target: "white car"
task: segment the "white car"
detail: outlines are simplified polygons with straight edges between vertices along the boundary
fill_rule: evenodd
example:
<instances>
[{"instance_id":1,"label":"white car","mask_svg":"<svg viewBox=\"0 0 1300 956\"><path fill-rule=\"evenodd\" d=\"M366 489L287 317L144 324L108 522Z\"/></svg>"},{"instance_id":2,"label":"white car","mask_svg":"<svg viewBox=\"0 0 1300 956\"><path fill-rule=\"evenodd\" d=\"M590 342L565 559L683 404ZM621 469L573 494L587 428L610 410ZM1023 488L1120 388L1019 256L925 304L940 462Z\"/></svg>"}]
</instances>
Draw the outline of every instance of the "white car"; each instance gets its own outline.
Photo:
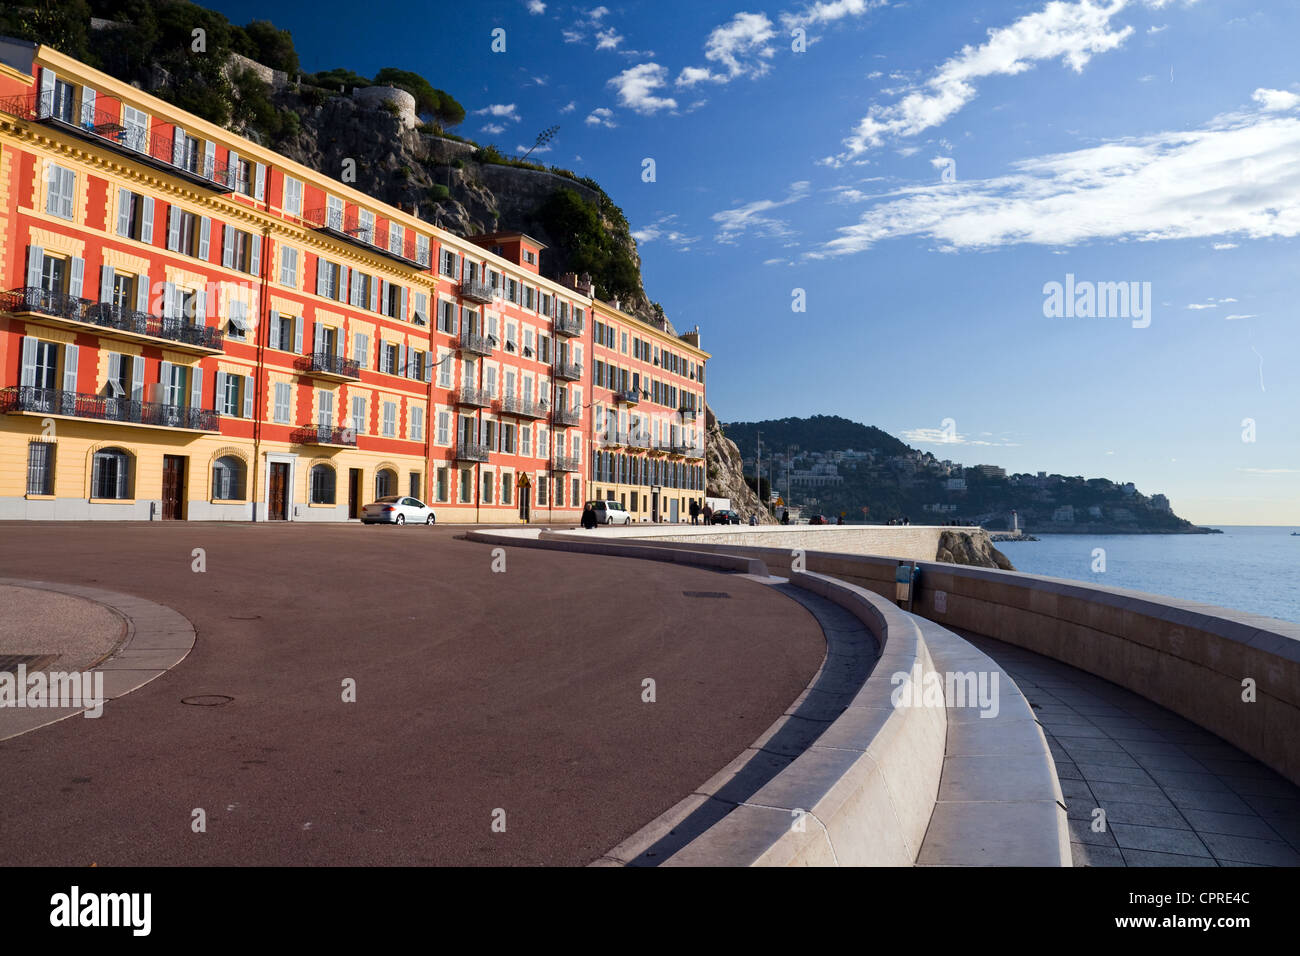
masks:
<instances>
[{"instance_id":1,"label":"white car","mask_svg":"<svg viewBox=\"0 0 1300 956\"><path fill-rule=\"evenodd\" d=\"M596 500L591 503L595 512L597 524L612 525L629 525L632 519L630 514L618 500Z\"/></svg>"},{"instance_id":2,"label":"white car","mask_svg":"<svg viewBox=\"0 0 1300 956\"><path fill-rule=\"evenodd\" d=\"M411 523L434 525L436 521L434 511L421 501L409 496L388 496L364 506L361 513L362 524L387 523L401 525Z\"/></svg>"}]
</instances>

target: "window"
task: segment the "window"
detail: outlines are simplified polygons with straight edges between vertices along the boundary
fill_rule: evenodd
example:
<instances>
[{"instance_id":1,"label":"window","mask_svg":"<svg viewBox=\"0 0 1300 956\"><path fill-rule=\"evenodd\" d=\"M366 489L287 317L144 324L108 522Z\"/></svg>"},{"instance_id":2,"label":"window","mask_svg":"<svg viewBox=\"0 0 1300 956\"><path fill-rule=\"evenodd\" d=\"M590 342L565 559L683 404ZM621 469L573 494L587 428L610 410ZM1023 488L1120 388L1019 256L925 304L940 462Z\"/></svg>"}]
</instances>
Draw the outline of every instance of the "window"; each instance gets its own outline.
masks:
<instances>
[{"instance_id":1,"label":"window","mask_svg":"<svg viewBox=\"0 0 1300 956\"><path fill-rule=\"evenodd\" d=\"M449 479L448 468L439 466L436 470L436 500L439 502L447 502L449 494Z\"/></svg>"},{"instance_id":2,"label":"window","mask_svg":"<svg viewBox=\"0 0 1300 956\"><path fill-rule=\"evenodd\" d=\"M247 304L238 300L229 302L228 309L228 319L226 333L229 338L241 341L245 340L249 327L247 316ZM194 294L190 294L182 298L190 298ZM191 314L187 308L184 314Z\"/></svg>"},{"instance_id":3,"label":"window","mask_svg":"<svg viewBox=\"0 0 1300 956\"><path fill-rule=\"evenodd\" d=\"M483 504L493 504L493 476L491 472L485 471L482 475L482 495L481 500Z\"/></svg>"},{"instance_id":4,"label":"window","mask_svg":"<svg viewBox=\"0 0 1300 956\"><path fill-rule=\"evenodd\" d=\"M382 342L380 348L380 366L379 371L389 374L398 374L399 354L399 346L394 343Z\"/></svg>"},{"instance_id":5,"label":"window","mask_svg":"<svg viewBox=\"0 0 1300 956\"><path fill-rule=\"evenodd\" d=\"M402 308L403 302L403 288L395 283L387 283L381 287L382 291L379 304L381 313L390 317L405 319Z\"/></svg>"},{"instance_id":6,"label":"window","mask_svg":"<svg viewBox=\"0 0 1300 956\"><path fill-rule=\"evenodd\" d=\"M423 499L423 492L420 472L409 472L409 495L418 499Z\"/></svg>"},{"instance_id":7,"label":"window","mask_svg":"<svg viewBox=\"0 0 1300 956\"><path fill-rule=\"evenodd\" d=\"M257 275L260 271L261 237L227 226L223 228L222 266Z\"/></svg>"},{"instance_id":8,"label":"window","mask_svg":"<svg viewBox=\"0 0 1300 956\"><path fill-rule=\"evenodd\" d=\"M525 250L524 255L524 259L526 263L532 265L536 264L536 254L530 250Z\"/></svg>"},{"instance_id":9,"label":"window","mask_svg":"<svg viewBox=\"0 0 1300 956\"><path fill-rule=\"evenodd\" d=\"M445 411L439 411L437 415L437 423L436 444L444 446L449 445L449 412Z\"/></svg>"},{"instance_id":10,"label":"window","mask_svg":"<svg viewBox=\"0 0 1300 956\"><path fill-rule=\"evenodd\" d=\"M423 441L424 437L423 431L424 409L416 407L410 409L409 416L409 436L412 441Z\"/></svg>"},{"instance_id":11,"label":"window","mask_svg":"<svg viewBox=\"0 0 1300 956\"><path fill-rule=\"evenodd\" d=\"M369 368L369 334L355 333L353 340L353 358L363 368Z\"/></svg>"},{"instance_id":12,"label":"window","mask_svg":"<svg viewBox=\"0 0 1300 956\"><path fill-rule=\"evenodd\" d=\"M218 402L218 410L223 416L234 417L239 416L242 408L241 386L244 380L244 376L219 373Z\"/></svg>"},{"instance_id":13,"label":"window","mask_svg":"<svg viewBox=\"0 0 1300 956\"><path fill-rule=\"evenodd\" d=\"M30 496L52 496L54 492L54 476L55 446L54 442L32 441L29 446L26 494Z\"/></svg>"},{"instance_id":14,"label":"window","mask_svg":"<svg viewBox=\"0 0 1300 956\"><path fill-rule=\"evenodd\" d=\"M417 325L425 327L428 323L427 317L428 313L428 296L426 292L414 292L414 306L412 312L411 320Z\"/></svg>"},{"instance_id":15,"label":"window","mask_svg":"<svg viewBox=\"0 0 1300 956\"><path fill-rule=\"evenodd\" d=\"M375 495L377 499L388 497L396 495L397 479L396 471L385 468L377 471L375 479Z\"/></svg>"},{"instance_id":16,"label":"window","mask_svg":"<svg viewBox=\"0 0 1300 956\"><path fill-rule=\"evenodd\" d=\"M122 500L131 498L130 456L120 448L110 448L95 453L92 468L92 498Z\"/></svg>"},{"instance_id":17,"label":"window","mask_svg":"<svg viewBox=\"0 0 1300 956\"><path fill-rule=\"evenodd\" d=\"M440 251L440 272L445 276L455 279L457 275L458 258L455 252L444 249Z\"/></svg>"},{"instance_id":18,"label":"window","mask_svg":"<svg viewBox=\"0 0 1300 956\"><path fill-rule=\"evenodd\" d=\"M374 244L375 232L375 217L374 213L366 210L360 210L358 214L358 225L356 234L356 238L369 244Z\"/></svg>"},{"instance_id":19,"label":"window","mask_svg":"<svg viewBox=\"0 0 1300 956\"><path fill-rule=\"evenodd\" d=\"M243 159L237 159L236 164L235 191L252 197L254 181L254 169L251 161Z\"/></svg>"},{"instance_id":20,"label":"window","mask_svg":"<svg viewBox=\"0 0 1300 956\"><path fill-rule=\"evenodd\" d=\"M542 507L547 506L547 490L549 482L544 478L536 482L535 486L537 490L537 506Z\"/></svg>"},{"instance_id":21,"label":"window","mask_svg":"<svg viewBox=\"0 0 1300 956\"><path fill-rule=\"evenodd\" d=\"M111 305L120 312L134 311L137 298L135 277L114 272L111 295Z\"/></svg>"},{"instance_id":22,"label":"window","mask_svg":"<svg viewBox=\"0 0 1300 956\"><path fill-rule=\"evenodd\" d=\"M52 90L47 92L42 91L42 115L48 115L68 123L73 123L73 102L74 86L61 79L55 78Z\"/></svg>"},{"instance_id":23,"label":"window","mask_svg":"<svg viewBox=\"0 0 1300 956\"><path fill-rule=\"evenodd\" d=\"M200 249L199 240L202 229L199 216L171 205L168 210L167 248L171 251L198 257ZM226 227L227 234L233 231ZM206 249L202 258L206 258Z\"/></svg>"},{"instance_id":24,"label":"window","mask_svg":"<svg viewBox=\"0 0 1300 956\"><path fill-rule=\"evenodd\" d=\"M282 246L280 264L280 284L295 289L298 285L298 270L299 254L296 248Z\"/></svg>"},{"instance_id":25,"label":"window","mask_svg":"<svg viewBox=\"0 0 1300 956\"><path fill-rule=\"evenodd\" d=\"M75 174L70 170L51 164L49 169L46 213L69 220L74 219Z\"/></svg>"},{"instance_id":26,"label":"window","mask_svg":"<svg viewBox=\"0 0 1300 956\"><path fill-rule=\"evenodd\" d=\"M501 493L501 503L504 505L512 505L513 475L508 472L502 474Z\"/></svg>"},{"instance_id":27,"label":"window","mask_svg":"<svg viewBox=\"0 0 1300 956\"><path fill-rule=\"evenodd\" d=\"M128 148L147 153L149 144L147 131L148 125L148 117L144 112L123 104L122 113L122 123L125 128L123 142Z\"/></svg>"},{"instance_id":28,"label":"window","mask_svg":"<svg viewBox=\"0 0 1300 956\"><path fill-rule=\"evenodd\" d=\"M390 252L399 255L403 255L404 241L404 228L400 225L390 222L389 229L389 239L388 248Z\"/></svg>"},{"instance_id":29,"label":"window","mask_svg":"<svg viewBox=\"0 0 1300 956\"><path fill-rule=\"evenodd\" d=\"M444 356L443 360L438 364L439 374L438 386L442 388L451 388L453 370L451 362L446 360L448 356Z\"/></svg>"},{"instance_id":30,"label":"window","mask_svg":"<svg viewBox=\"0 0 1300 956\"><path fill-rule=\"evenodd\" d=\"M152 197L145 197L125 189L119 189L118 202L117 236L147 243L153 243L154 209L154 201Z\"/></svg>"},{"instance_id":31,"label":"window","mask_svg":"<svg viewBox=\"0 0 1300 956\"><path fill-rule=\"evenodd\" d=\"M173 148L173 160L179 167L192 173L200 173L200 159L202 155L199 141L178 129L176 133Z\"/></svg>"},{"instance_id":32,"label":"window","mask_svg":"<svg viewBox=\"0 0 1300 956\"><path fill-rule=\"evenodd\" d=\"M341 297L343 291L341 287L341 267L335 263L318 257L317 295L337 300Z\"/></svg>"},{"instance_id":33,"label":"window","mask_svg":"<svg viewBox=\"0 0 1300 956\"><path fill-rule=\"evenodd\" d=\"M301 216L302 212L303 190L303 182L289 177L285 177L284 184L284 197L283 208L285 213L295 216Z\"/></svg>"},{"instance_id":34,"label":"window","mask_svg":"<svg viewBox=\"0 0 1300 956\"><path fill-rule=\"evenodd\" d=\"M430 240L428 236L417 235L416 242L417 261L421 266L428 267L431 253Z\"/></svg>"},{"instance_id":35,"label":"window","mask_svg":"<svg viewBox=\"0 0 1300 956\"><path fill-rule=\"evenodd\" d=\"M273 420L278 423L289 423L291 411L291 384L278 381L275 385L274 394L274 407Z\"/></svg>"},{"instance_id":36,"label":"window","mask_svg":"<svg viewBox=\"0 0 1300 956\"><path fill-rule=\"evenodd\" d=\"M520 427L520 454L526 456L531 454L530 445L531 443L532 425L525 425Z\"/></svg>"},{"instance_id":37,"label":"window","mask_svg":"<svg viewBox=\"0 0 1300 956\"><path fill-rule=\"evenodd\" d=\"M572 481L570 501L576 506L581 499L580 491L581 493L580 479L573 476ZM636 510L636 503L635 492L633 492L633 510Z\"/></svg>"},{"instance_id":38,"label":"window","mask_svg":"<svg viewBox=\"0 0 1300 956\"><path fill-rule=\"evenodd\" d=\"M331 505L335 503L335 471L331 466L324 464L316 464L311 468L310 477L311 488L310 497L310 504L324 504Z\"/></svg>"},{"instance_id":39,"label":"window","mask_svg":"<svg viewBox=\"0 0 1300 956\"><path fill-rule=\"evenodd\" d=\"M383 402L383 411L382 434L385 437L396 437L396 424L397 406L395 402Z\"/></svg>"},{"instance_id":40,"label":"window","mask_svg":"<svg viewBox=\"0 0 1300 956\"><path fill-rule=\"evenodd\" d=\"M453 302L445 300L441 300L438 305L438 320L437 327L439 331L454 334L456 326L456 307Z\"/></svg>"},{"instance_id":41,"label":"window","mask_svg":"<svg viewBox=\"0 0 1300 956\"><path fill-rule=\"evenodd\" d=\"M242 461L234 456L223 456L214 463L212 483L212 499L217 500L244 500L246 496L244 490L245 469Z\"/></svg>"},{"instance_id":42,"label":"window","mask_svg":"<svg viewBox=\"0 0 1300 956\"><path fill-rule=\"evenodd\" d=\"M326 227L339 232L343 232L344 208L343 200L337 197L329 196L327 199L327 208Z\"/></svg>"},{"instance_id":43,"label":"window","mask_svg":"<svg viewBox=\"0 0 1300 956\"><path fill-rule=\"evenodd\" d=\"M516 429L515 425L507 423L503 423L502 428L502 451L508 454L514 454L516 450Z\"/></svg>"},{"instance_id":44,"label":"window","mask_svg":"<svg viewBox=\"0 0 1300 956\"><path fill-rule=\"evenodd\" d=\"M366 419L366 398L361 396L353 396L351 400L351 428L356 435L360 435L365 433Z\"/></svg>"},{"instance_id":45,"label":"window","mask_svg":"<svg viewBox=\"0 0 1300 956\"><path fill-rule=\"evenodd\" d=\"M472 499L472 471L469 469L460 469L460 488L459 499L460 503L469 503Z\"/></svg>"}]
</instances>

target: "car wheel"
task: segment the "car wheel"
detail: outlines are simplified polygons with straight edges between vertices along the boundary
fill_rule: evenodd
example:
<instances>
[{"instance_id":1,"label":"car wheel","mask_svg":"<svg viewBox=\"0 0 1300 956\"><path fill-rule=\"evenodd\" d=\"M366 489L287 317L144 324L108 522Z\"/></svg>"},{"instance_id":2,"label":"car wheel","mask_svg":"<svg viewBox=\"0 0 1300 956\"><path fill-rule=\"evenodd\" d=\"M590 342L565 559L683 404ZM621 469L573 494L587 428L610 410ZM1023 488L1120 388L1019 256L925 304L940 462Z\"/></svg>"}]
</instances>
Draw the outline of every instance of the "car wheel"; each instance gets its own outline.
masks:
<instances>
[{"instance_id":1,"label":"car wheel","mask_svg":"<svg viewBox=\"0 0 1300 956\"><path fill-rule=\"evenodd\" d=\"M401 514L398 514L395 519L395 523L400 526L405 524L405 516Z\"/></svg>"},{"instance_id":2,"label":"car wheel","mask_svg":"<svg viewBox=\"0 0 1300 956\"><path fill-rule=\"evenodd\" d=\"M436 520L436 516L431 512L426 521L426 524L431 526L435 524Z\"/></svg>"}]
</instances>

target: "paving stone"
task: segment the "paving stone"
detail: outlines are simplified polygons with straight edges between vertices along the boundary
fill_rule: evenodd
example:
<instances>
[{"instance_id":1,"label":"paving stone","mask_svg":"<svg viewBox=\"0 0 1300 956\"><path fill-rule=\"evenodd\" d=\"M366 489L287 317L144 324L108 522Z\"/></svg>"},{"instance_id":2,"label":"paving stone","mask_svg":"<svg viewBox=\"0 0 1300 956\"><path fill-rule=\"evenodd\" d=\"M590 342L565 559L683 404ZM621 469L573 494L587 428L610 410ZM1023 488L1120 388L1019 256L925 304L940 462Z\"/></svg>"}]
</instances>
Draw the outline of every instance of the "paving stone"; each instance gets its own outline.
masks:
<instances>
[{"instance_id":1,"label":"paving stone","mask_svg":"<svg viewBox=\"0 0 1300 956\"><path fill-rule=\"evenodd\" d=\"M1247 837L1223 834L1205 833L1203 839L1217 859L1264 865L1293 867L1300 864L1300 853L1284 842L1255 839Z\"/></svg>"},{"instance_id":2,"label":"paving stone","mask_svg":"<svg viewBox=\"0 0 1300 956\"><path fill-rule=\"evenodd\" d=\"M1102 806L1106 812L1108 823L1115 823L1162 827L1178 829L1192 829L1184 814L1176 808L1118 801L1109 801Z\"/></svg>"},{"instance_id":3,"label":"paving stone","mask_svg":"<svg viewBox=\"0 0 1300 956\"><path fill-rule=\"evenodd\" d=\"M1100 846L1075 843L1071 844L1073 867L1122 867L1126 865L1124 858L1118 848L1111 846Z\"/></svg>"},{"instance_id":4,"label":"paving stone","mask_svg":"<svg viewBox=\"0 0 1300 956\"><path fill-rule=\"evenodd\" d=\"M1159 785L1169 788L1227 793L1231 792L1225 783L1217 776L1205 773L1191 773L1180 771L1152 768L1149 773Z\"/></svg>"},{"instance_id":5,"label":"paving stone","mask_svg":"<svg viewBox=\"0 0 1300 956\"><path fill-rule=\"evenodd\" d=\"M1090 820L1069 819L1068 823L1072 842L1104 846L1117 846L1114 837L1108 830L1094 833Z\"/></svg>"},{"instance_id":6,"label":"paving stone","mask_svg":"<svg viewBox=\"0 0 1300 956\"><path fill-rule=\"evenodd\" d=\"M1172 788L1165 788L1165 792L1174 805L1182 809L1195 809L1231 813L1250 813L1250 807L1239 797L1229 792L1207 791Z\"/></svg>"},{"instance_id":7,"label":"paving stone","mask_svg":"<svg viewBox=\"0 0 1300 956\"><path fill-rule=\"evenodd\" d=\"M1091 792L1104 804L1108 802L1128 802L1156 806L1169 807L1173 805L1163 791L1156 787L1152 787L1100 782L1090 783Z\"/></svg>"},{"instance_id":8,"label":"paving stone","mask_svg":"<svg viewBox=\"0 0 1300 956\"><path fill-rule=\"evenodd\" d=\"M1148 769L1162 769L1192 773L1206 773L1209 769L1193 758L1178 754L1159 754L1141 753L1133 755L1137 763L1141 766Z\"/></svg>"},{"instance_id":9,"label":"paving stone","mask_svg":"<svg viewBox=\"0 0 1300 956\"><path fill-rule=\"evenodd\" d=\"M1120 850L1128 867L1214 867L1218 865L1212 856L1191 856L1129 848Z\"/></svg>"},{"instance_id":10,"label":"paving stone","mask_svg":"<svg viewBox=\"0 0 1300 956\"><path fill-rule=\"evenodd\" d=\"M1282 837L1262 818L1253 814L1242 814L1226 813L1204 810L1187 809L1181 812L1196 831L1205 834L1222 834L1266 840L1278 840Z\"/></svg>"}]
</instances>

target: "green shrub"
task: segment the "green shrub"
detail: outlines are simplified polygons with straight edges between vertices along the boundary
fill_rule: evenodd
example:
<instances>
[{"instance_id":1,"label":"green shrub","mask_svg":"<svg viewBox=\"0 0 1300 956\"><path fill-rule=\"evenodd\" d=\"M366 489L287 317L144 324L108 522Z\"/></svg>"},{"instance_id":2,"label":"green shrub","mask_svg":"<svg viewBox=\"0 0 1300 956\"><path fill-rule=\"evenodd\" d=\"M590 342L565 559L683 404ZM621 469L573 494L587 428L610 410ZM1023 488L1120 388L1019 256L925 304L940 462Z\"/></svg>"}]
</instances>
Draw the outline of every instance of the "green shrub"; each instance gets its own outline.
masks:
<instances>
[{"instance_id":1,"label":"green shrub","mask_svg":"<svg viewBox=\"0 0 1300 956\"><path fill-rule=\"evenodd\" d=\"M447 200L450 196L450 191L447 186L440 184L435 184L428 188L428 194L433 201L438 202Z\"/></svg>"}]
</instances>

